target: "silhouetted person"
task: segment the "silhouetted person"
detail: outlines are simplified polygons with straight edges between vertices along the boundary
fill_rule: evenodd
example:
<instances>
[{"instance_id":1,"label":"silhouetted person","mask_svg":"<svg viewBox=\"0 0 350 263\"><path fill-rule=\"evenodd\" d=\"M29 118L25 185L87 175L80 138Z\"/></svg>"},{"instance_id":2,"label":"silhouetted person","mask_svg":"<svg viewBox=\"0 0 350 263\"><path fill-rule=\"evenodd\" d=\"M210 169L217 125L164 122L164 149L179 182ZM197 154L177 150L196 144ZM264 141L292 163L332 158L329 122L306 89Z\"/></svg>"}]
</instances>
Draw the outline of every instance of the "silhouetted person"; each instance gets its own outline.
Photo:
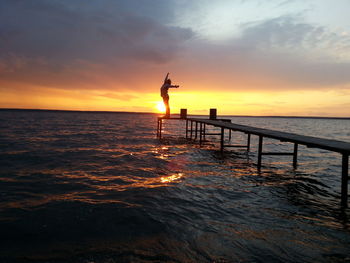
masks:
<instances>
[{"instance_id":1,"label":"silhouetted person","mask_svg":"<svg viewBox=\"0 0 350 263\"><path fill-rule=\"evenodd\" d=\"M171 117L170 116L169 96L168 93L169 88L177 88L180 86L176 85L171 85L171 81L168 77L169 73L168 73L160 90L161 92L161 96L163 99L164 104L166 108L166 113L164 117L167 118Z\"/></svg>"}]
</instances>

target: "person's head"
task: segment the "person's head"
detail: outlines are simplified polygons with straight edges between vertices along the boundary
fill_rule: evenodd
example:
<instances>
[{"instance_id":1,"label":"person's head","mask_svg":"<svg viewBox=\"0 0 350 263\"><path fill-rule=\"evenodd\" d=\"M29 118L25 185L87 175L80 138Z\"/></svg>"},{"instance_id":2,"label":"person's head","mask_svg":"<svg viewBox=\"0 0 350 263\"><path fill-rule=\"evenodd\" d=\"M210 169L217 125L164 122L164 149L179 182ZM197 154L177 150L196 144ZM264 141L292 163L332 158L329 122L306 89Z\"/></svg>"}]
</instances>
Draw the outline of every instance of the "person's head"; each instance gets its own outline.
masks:
<instances>
[{"instance_id":1,"label":"person's head","mask_svg":"<svg viewBox=\"0 0 350 263\"><path fill-rule=\"evenodd\" d=\"M167 84L171 84L171 79L167 79L167 83L166 81Z\"/></svg>"}]
</instances>

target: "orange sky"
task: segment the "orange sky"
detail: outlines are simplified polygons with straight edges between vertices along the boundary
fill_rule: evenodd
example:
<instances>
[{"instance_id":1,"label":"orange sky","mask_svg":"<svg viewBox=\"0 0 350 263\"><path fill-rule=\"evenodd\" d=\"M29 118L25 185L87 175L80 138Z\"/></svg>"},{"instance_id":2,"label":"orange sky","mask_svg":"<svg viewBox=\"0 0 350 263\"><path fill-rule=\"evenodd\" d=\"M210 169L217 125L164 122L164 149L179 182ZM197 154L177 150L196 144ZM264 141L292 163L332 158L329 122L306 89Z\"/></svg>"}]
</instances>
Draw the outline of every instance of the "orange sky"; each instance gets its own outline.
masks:
<instances>
[{"instance_id":1,"label":"orange sky","mask_svg":"<svg viewBox=\"0 0 350 263\"><path fill-rule=\"evenodd\" d=\"M262 8L267 12L258 12L259 0L247 3L223 0L213 2L203 0L201 5L192 1L178 1L161 2L151 10L145 1L112 2L107 0L87 4L80 0L74 2L63 0L59 5L55 2L39 1L33 3L4 0L0 6L0 108L124 111L158 112L157 106L161 100L159 90L165 74L169 72L174 84L180 84L180 89L170 91L170 104L173 114L186 107L191 114L206 114L210 108L217 108L219 114L247 115L327 116L350 117L350 39L350 21L341 18L346 15L343 10L350 7L349 1L341 0L336 7L323 0L307 3L300 1L289 3L274 0ZM339 15L325 15L325 9L335 12ZM312 5L314 11L304 11Z\"/></svg>"}]
</instances>

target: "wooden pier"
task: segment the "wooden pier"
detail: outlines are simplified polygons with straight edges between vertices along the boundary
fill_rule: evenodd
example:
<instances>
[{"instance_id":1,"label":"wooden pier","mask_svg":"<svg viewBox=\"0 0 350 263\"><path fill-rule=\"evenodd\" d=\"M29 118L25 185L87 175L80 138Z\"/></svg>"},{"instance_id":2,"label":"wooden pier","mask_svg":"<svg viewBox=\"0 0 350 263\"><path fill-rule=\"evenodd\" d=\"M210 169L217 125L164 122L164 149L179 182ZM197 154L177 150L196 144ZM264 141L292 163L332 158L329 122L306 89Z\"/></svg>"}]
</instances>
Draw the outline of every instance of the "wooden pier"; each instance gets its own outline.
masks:
<instances>
[{"instance_id":1,"label":"wooden pier","mask_svg":"<svg viewBox=\"0 0 350 263\"><path fill-rule=\"evenodd\" d=\"M235 147L240 147L245 148L249 152L250 149L251 135L258 136L259 140L258 145L258 153L257 166L258 170L261 170L262 160L262 156L267 155L289 155L293 157L292 164L295 169L297 167L298 145L304 145L310 148L318 148L339 153L342 157L341 191L341 204L344 208L348 206L348 175L349 165L350 143L346 142L301 135L291 133L259 128L231 123L231 120L227 119L216 119L216 110L211 112L210 119L190 118L187 117L187 110L182 110L180 118L168 118L158 117L157 133L157 138L162 138L163 122L164 119L179 120L186 121L186 127L185 131L186 135L186 139L193 140L199 140L200 146L205 140L205 135L215 135L220 136L220 150L223 154L224 148ZM263 152L263 139L265 138L275 139L284 142L294 143L293 152ZM224 140L226 131L229 131L229 141L231 138L231 131L237 131L247 134L247 143L243 145L233 145L225 144ZM220 128L220 132L214 133L206 132L206 125Z\"/></svg>"}]
</instances>

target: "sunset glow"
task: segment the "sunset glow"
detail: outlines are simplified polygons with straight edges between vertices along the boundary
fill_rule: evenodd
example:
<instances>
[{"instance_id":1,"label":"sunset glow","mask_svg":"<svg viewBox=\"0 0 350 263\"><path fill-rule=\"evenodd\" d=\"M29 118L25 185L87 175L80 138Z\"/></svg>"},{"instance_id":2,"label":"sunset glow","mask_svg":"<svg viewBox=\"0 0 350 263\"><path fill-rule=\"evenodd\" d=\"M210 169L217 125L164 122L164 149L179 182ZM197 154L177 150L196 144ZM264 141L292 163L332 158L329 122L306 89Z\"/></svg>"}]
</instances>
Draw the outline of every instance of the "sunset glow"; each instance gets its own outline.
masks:
<instances>
[{"instance_id":1,"label":"sunset glow","mask_svg":"<svg viewBox=\"0 0 350 263\"><path fill-rule=\"evenodd\" d=\"M165 106L163 102L164 101L159 101L158 103L157 101L156 108L158 111L158 112L163 113L164 113L166 109L165 110Z\"/></svg>"},{"instance_id":2,"label":"sunset glow","mask_svg":"<svg viewBox=\"0 0 350 263\"><path fill-rule=\"evenodd\" d=\"M187 108L190 114L207 114L209 108L216 107L219 114L232 115L272 115L331 116L348 117L350 113L350 73L350 21L345 10L350 10L350 1L339 0L336 6L327 0L289 1L274 0L262 5L259 0L243 1L176 1L160 2L149 10L147 2L102 0L97 2L73 1L48 2L41 0L36 2L3 0L0 5L1 40L0 47L0 108L121 111L150 112L161 113L165 111L159 92L166 73L170 71L170 79L181 88L169 90L171 113L178 113L181 108Z\"/></svg>"}]
</instances>

